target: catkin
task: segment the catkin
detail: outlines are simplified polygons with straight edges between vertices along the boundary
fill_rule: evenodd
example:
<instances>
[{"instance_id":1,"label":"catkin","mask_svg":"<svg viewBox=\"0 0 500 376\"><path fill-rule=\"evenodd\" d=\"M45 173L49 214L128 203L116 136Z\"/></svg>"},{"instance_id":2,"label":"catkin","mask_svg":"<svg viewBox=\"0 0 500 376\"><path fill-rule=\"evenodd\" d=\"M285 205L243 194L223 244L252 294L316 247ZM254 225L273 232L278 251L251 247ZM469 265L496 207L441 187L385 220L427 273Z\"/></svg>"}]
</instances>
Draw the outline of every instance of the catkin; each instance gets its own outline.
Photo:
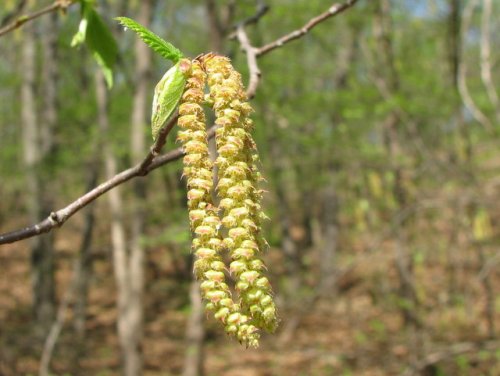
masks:
<instances>
[{"instance_id":1,"label":"catkin","mask_svg":"<svg viewBox=\"0 0 500 376\"><path fill-rule=\"evenodd\" d=\"M241 311L251 318L251 323L268 331L274 331L278 321L269 281L262 273L265 266L262 260L257 257L267 245L261 231L261 217L265 217L261 209L262 192L256 187L261 178L256 164L257 158L256 147L251 134L253 123L249 116L252 110L243 87L241 76L232 66L229 59L225 57L208 55L204 60L210 91L210 100L216 116L216 123L219 127L216 131L216 142L218 153L217 162L219 181L216 189L221 200L219 205L222 217L222 226L228 231L222 245L228 249L231 256L230 273L236 277L236 289L240 296Z\"/></svg>"},{"instance_id":2,"label":"catkin","mask_svg":"<svg viewBox=\"0 0 500 376\"><path fill-rule=\"evenodd\" d=\"M218 210L213 204L211 194L213 183L212 176L213 166L209 158L205 116L202 106L204 99L204 88L206 80L206 75L199 61L194 60L186 73L187 77L186 88L180 103L178 124L182 129L178 134L178 138L183 144L185 153L184 160L184 174L187 180L188 190L188 203L189 217L191 228L195 235L193 242L193 248L196 258L194 265L194 271L196 276L201 282L202 295L206 302L206 309L214 312L214 317L223 323L227 333L235 336L240 341L251 347L257 347L259 336L257 329L252 323L248 315L241 312L240 305L233 301L229 288L226 282L225 272L226 268L221 256L223 242L219 234L219 229L221 225Z\"/></svg>"}]
</instances>

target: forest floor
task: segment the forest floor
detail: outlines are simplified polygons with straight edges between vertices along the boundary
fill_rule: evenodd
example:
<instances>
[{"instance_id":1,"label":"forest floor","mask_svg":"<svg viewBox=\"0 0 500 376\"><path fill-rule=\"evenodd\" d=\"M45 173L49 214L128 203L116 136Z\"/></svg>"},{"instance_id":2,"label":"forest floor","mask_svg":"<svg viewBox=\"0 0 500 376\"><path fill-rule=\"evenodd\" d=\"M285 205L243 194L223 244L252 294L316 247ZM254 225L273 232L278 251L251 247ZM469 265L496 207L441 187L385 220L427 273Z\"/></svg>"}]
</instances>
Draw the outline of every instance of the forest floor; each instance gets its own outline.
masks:
<instances>
[{"instance_id":1,"label":"forest floor","mask_svg":"<svg viewBox=\"0 0 500 376\"><path fill-rule=\"evenodd\" d=\"M432 259L416 268L421 305L419 311L422 322L418 328L404 326L398 306L394 301L397 283L390 251L362 258L351 268L345 268L338 281L338 291L329 299L314 299L314 273L303 275L304 290L293 297L302 310L281 309L281 329L274 335L264 335L259 350L246 349L226 337L212 319L206 320L205 375L243 376L288 375L401 375L415 361L430 360L422 375L500 375L500 349L489 351L497 342L486 340L486 325L480 283L470 285L467 274L475 272L473 264L461 269L458 279L464 283L456 287L463 298L450 303L446 291L446 270ZM145 375L177 375L182 373L185 347L185 327L189 311L186 271L183 258L173 259L165 249L158 248L148 253L146 294L145 301L146 322L144 343ZM115 288L110 255L100 250L94 256L90 289L86 340L79 345L72 327L72 313L70 309L51 363L53 373L57 375L118 375L120 360L115 330L116 314ZM42 343L34 337L31 321L29 261L28 242L0 248L0 376L37 374ZM62 297L71 280L73 258L70 240L59 240L57 244L57 296ZM279 250L271 250L269 264L282 265ZM277 289L284 288L278 277L281 272L278 268L274 277ZM339 265L347 265L351 262L339 256ZM480 344L489 344L488 350L480 350ZM500 319L497 309L496 324L500 328ZM500 281L497 277L493 284L498 288ZM434 357L441 361L433 365ZM282 298L278 302L290 301Z\"/></svg>"}]
</instances>

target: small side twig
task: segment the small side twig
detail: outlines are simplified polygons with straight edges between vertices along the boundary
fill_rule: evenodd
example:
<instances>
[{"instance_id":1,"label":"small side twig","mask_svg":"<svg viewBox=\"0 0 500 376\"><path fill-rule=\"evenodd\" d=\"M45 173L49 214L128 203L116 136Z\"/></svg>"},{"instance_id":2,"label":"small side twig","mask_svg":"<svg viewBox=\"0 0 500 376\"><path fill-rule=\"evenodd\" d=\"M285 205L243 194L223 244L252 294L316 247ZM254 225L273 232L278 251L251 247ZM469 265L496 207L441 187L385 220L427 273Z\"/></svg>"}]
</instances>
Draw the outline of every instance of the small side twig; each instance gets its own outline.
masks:
<instances>
[{"instance_id":1,"label":"small side twig","mask_svg":"<svg viewBox=\"0 0 500 376\"><path fill-rule=\"evenodd\" d=\"M75 0L56 0L51 4L46 7L27 15L20 16L15 20L9 24L1 28L0 29L0 37L14 30L19 28L26 23L42 16L49 13L59 10L64 10L77 1Z\"/></svg>"},{"instance_id":2,"label":"small side twig","mask_svg":"<svg viewBox=\"0 0 500 376\"><path fill-rule=\"evenodd\" d=\"M27 0L18 0L18 2L13 9L2 18L0 22L0 27L3 27L19 16L23 10L26 4Z\"/></svg>"},{"instance_id":3,"label":"small side twig","mask_svg":"<svg viewBox=\"0 0 500 376\"><path fill-rule=\"evenodd\" d=\"M261 77L261 72L258 66L257 61L256 48L252 46L246 33L243 26L241 24L237 29L237 37L242 49L246 54L247 60L247 64L249 68L250 75L249 82L247 88L247 92L250 99L254 97Z\"/></svg>"},{"instance_id":4,"label":"small side twig","mask_svg":"<svg viewBox=\"0 0 500 376\"><path fill-rule=\"evenodd\" d=\"M341 4L336 3L332 5L327 11L313 18L306 23L303 27L285 35L280 38L257 49L256 56L261 56L294 40L298 39L302 37L306 34L312 29L327 19L337 15L343 12L354 5L358 0L350 0L346 2Z\"/></svg>"},{"instance_id":5,"label":"small side twig","mask_svg":"<svg viewBox=\"0 0 500 376\"><path fill-rule=\"evenodd\" d=\"M142 161L133 167L125 170L115 176L111 179L99 185L82 196L64 208L52 213L42 221L34 225L0 235L0 244L5 244L14 242L49 232L53 229L61 226L73 215L81 209L111 189L135 177L147 175L152 170L181 157L184 154L180 148L173 151L162 156L161 160L155 160L155 158L161 150L165 143L168 135L177 121L177 114L171 118L169 122L161 131L156 141L149 152Z\"/></svg>"}]
</instances>

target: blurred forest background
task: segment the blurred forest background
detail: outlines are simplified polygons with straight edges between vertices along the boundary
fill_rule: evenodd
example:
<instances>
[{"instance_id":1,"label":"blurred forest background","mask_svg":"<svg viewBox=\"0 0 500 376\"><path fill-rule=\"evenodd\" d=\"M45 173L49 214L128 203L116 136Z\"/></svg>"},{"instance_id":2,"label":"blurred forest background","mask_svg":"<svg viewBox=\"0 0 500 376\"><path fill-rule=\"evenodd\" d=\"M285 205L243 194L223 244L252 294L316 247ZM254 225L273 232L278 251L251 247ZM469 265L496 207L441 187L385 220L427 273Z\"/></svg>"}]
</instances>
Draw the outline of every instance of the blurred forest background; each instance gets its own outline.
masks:
<instances>
[{"instance_id":1,"label":"blurred forest background","mask_svg":"<svg viewBox=\"0 0 500 376\"><path fill-rule=\"evenodd\" d=\"M496 0L359 0L351 8L325 21L299 39L258 58L262 79L253 100L256 138L266 179L265 209L271 220L264 224L270 248L265 256L282 320L276 334L263 336L259 350L248 350L227 338L219 326L202 311L192 273L192 258L181 160L174 162L118 187L77 213L63 227L47 234L0 247L0 375L176 375L500 375L500 126L500 2ZM130 33L117 26L112 17L129 16L148 26L192 57L212 50L229 56L248 82L247 59L237 40L229 38L237 24L269 6L258 22L244 26L252 44L260 47L298 28L333 4L329 1L311 0L199 0L98 0L98 11L114 34L119 52L111 91L107 90L101 73L88 48L70 48L81 17L78 3L69 6L66 13L51 12L0 38L0 230L5 232L33 224L144 157L152 144L149 127L150 107L154 86L170 66ZM2 0L0 9L2 27L29 13L50 5L51 1ZM168 137L165 152L177 148L174 133Z\"/></svg>"}]
</instances>

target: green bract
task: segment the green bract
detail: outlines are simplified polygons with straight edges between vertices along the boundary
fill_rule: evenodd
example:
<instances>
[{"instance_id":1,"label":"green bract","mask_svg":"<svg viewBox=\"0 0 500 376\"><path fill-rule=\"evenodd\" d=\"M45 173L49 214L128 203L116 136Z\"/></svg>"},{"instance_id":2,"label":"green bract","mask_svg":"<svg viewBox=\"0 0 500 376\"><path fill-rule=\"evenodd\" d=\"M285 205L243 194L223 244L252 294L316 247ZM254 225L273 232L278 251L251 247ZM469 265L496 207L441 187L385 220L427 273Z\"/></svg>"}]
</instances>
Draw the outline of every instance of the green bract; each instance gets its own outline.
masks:
<instances>
[{"instance_id":1,"label":"green bract","mask_svg":"<svg viewBox=\"0 0 500 376\"><path fill-rule=\"evenodd\" d=\"M152 110L152 116L151 123L153 140L156 139L160 130L165 122L172 114L175 110L178 104L184 90L186 79L180 67L181 63L179 62L168 70L159 82L155 88Z\"/></svg>"}]
</instances>

